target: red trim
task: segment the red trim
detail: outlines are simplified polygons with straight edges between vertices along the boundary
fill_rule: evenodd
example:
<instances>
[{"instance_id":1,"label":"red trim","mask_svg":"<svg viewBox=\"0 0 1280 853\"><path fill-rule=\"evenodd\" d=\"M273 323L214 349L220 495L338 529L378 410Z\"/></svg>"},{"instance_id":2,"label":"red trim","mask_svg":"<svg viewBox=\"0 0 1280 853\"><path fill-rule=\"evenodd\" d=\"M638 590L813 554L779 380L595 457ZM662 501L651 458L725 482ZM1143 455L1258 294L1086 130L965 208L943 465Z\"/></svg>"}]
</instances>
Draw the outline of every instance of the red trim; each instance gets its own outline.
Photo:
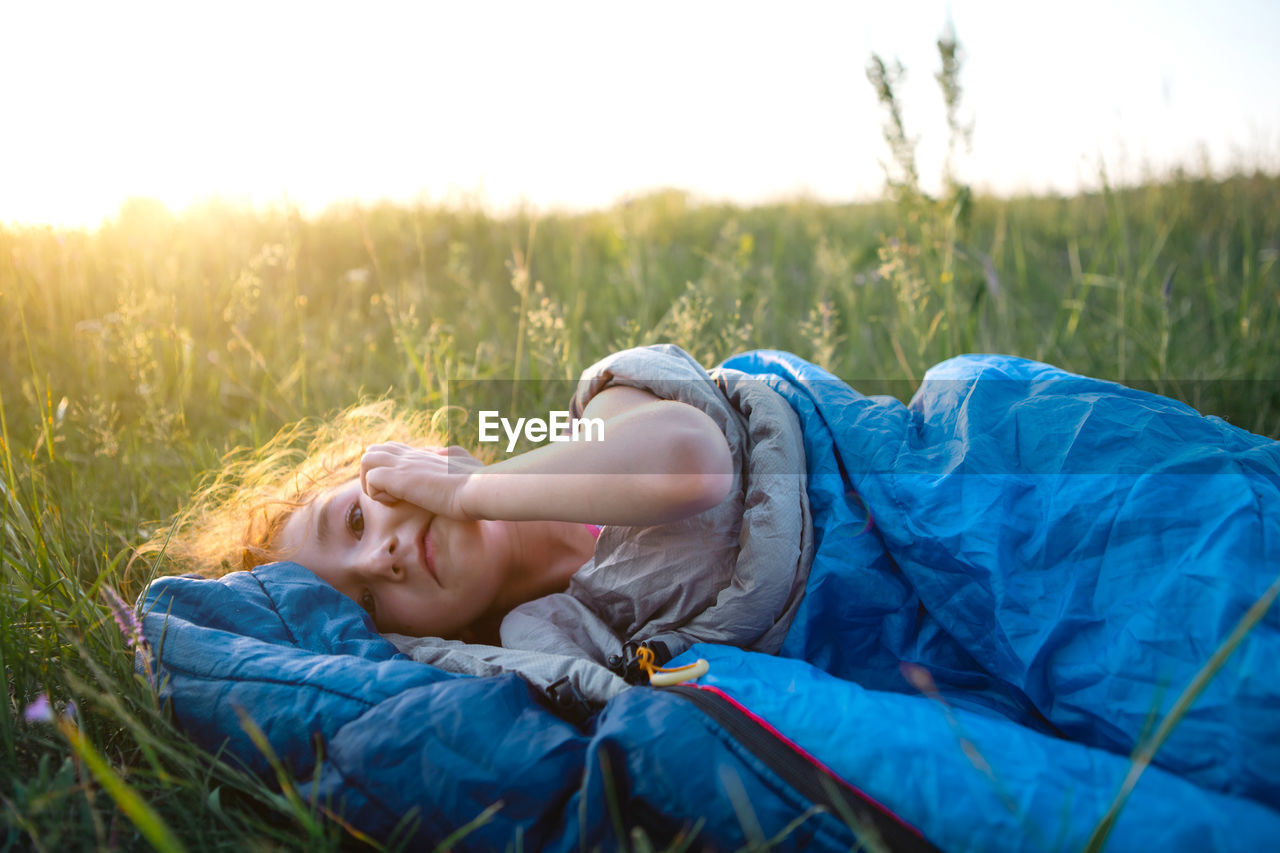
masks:
<instances>
[{"instance_id":1,"label":"red trim","mask_svg":"<svg viewBox=\"0 0 1280 853\"><path fill-rule=\"evenodd\" d=\"M784 735L767 721L750 710L720 688L708 685L695 684L690 686L717 695L771 734L802 758L840 785L852 791L861 799L869 803L891 818L902 827L924 840L923 833L915 827L908 823L891 810L859 788L846 781L815 757Z\"/></svg>"}]
</instances>

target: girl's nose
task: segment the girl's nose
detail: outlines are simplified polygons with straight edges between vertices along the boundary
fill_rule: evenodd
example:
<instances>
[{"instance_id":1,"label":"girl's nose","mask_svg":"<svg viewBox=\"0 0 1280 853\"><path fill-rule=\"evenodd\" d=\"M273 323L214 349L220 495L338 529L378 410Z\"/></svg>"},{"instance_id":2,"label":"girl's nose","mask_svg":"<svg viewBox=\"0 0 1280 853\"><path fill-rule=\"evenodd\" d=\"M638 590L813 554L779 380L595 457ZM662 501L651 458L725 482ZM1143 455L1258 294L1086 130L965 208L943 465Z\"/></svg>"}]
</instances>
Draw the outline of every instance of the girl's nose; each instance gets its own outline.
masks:
<instances>
[{"instance_id":1,"label":"girl's nose","mask_svg":"<svg viewBox=\"0 0 1280 853\"><path fill-rule=\"evenodd\" d=\"M404 552L404 548L395 535L391 533L367 555L367 559L362 562L365 574L370 577L375 577L397 579L401 573L400 565L407 556Z\"/></svg>"}]
</instances>

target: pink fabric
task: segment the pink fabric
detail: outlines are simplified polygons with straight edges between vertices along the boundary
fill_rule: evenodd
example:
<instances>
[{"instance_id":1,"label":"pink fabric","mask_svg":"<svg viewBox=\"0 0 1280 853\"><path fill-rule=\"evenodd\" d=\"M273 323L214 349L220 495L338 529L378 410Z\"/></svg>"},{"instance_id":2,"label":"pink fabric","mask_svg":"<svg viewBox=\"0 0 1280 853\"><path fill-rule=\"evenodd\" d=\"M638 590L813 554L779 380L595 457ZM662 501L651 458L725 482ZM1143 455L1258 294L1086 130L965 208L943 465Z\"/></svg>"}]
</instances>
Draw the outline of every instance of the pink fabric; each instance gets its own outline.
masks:
<instances>
[{"instance_id":1,"label":"pink fabric","mask_svg":"<svg viewBox=\"0 0 1280 853\"><path fill-rule=\"evenodd\" d=\"M593 538L598 539L602 528L598 525L590 524L584 524L586 526L593 536Z\"/></svg>"}]
</instances>

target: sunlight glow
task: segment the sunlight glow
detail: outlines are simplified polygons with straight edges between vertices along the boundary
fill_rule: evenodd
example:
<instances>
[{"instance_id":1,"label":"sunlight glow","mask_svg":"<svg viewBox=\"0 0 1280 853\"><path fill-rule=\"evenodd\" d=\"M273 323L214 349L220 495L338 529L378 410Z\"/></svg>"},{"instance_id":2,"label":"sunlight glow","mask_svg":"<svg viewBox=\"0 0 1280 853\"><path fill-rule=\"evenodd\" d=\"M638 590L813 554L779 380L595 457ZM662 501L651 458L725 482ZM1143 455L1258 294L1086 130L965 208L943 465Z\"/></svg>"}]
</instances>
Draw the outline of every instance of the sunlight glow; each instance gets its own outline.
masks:
<instances>
[{"instance_id":1,"label":"sunlight glow","mask_svg":"<svg viewBox=\"0 0 1280 853\"><path fill-rule=\"evenodd\" d=\"M1280 32L1278 4L1243 0L1208 10L1192 3L1079 3L1069 9L1038 4L929 0L911 5L823 3L779 7L761 3L654 3L631 7L596 3L376 4L230 3L214 6L156 3L7 4L0 13L0 79L6 130L0 137L0 221L94 225L131 196L152 196L175 210L211 196L248 204L292 204L309 211L341 199L468 200L499 208L520 204L589 209L662 186L680 187L705 198L750 202L802 194L835 201L874 197L882 188L880 114L863 70L871 51L901 58L909 73L902 95L926 186L938 180L946 139L933 43L950 14L969 59L961 74L966 114L976 119L972 154L961 162L961 174L981 190L1074 192L1097 183L1102 161L1111 180L1140 179L1144 166L1159 170L1205 157L1212 166L1280 167L1279 53L1269 49L1267 33Z\"/></svg>"}]
</instances>

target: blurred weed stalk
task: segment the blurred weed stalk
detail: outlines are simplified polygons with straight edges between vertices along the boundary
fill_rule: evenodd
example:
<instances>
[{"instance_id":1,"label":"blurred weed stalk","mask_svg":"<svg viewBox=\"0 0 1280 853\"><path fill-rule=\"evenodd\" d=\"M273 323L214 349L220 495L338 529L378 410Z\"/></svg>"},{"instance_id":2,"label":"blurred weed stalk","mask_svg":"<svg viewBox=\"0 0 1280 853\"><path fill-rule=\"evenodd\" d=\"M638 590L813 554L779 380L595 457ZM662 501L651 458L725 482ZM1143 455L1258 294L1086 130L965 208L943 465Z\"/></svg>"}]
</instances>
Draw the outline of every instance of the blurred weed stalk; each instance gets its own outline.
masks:
<instances>
[{"instance_id":1,"label":"blurred weed stalk","mask_svg":"<svg viewBox=\"0 0 1280 853\"><path fill-rule=\"evenodd\" d=\"M944 196L935 199L922 190L916 159L917 139L908 134L898 91L907 73L898 60L888 63L873 52L865 71L884 113L882 132L892 160L883 165L889 194L898 207L897 228L880 241L878 277L892 284L896 303L888 340L901 372L899 377L917 381L928 366L952 353L975 351L979 344L978 331L983 301L999 300L999 283L988 257L965 247L973 200L971 189L959 180L956 167L957 152L969 149L974 124L960 119L963 51L950 24L936 43L942 67L934 76L942 92L949 134L943 174Z\"/></svg>"}]
</instances>

